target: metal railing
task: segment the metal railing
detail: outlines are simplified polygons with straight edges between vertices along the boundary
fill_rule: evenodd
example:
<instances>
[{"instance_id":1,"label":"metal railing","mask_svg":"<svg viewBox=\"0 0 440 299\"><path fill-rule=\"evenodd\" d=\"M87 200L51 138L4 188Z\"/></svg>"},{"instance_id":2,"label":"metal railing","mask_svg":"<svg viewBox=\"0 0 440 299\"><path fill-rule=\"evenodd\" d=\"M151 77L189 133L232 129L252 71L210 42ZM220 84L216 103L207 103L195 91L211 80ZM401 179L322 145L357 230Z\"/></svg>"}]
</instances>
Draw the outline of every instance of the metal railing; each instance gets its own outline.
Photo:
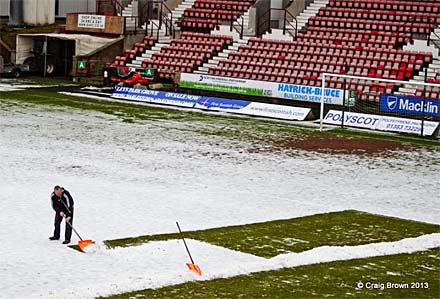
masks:
<instances>
[{"instance_id":1,"label":"metal railing","mask_svg":"<svg viewBox=\"0 0 440 299\"><path fill-rule=\"evenodd\" d=\"M173 14L171 9L163 2L161 4L159 16L159 28L161 29L163 24L165 27L165 34L166 36L170 35L174 38L175 37L176 29L173 23Z\"/></svg>"},{"instance_id":2,"label":"metal railing","mask_svg":"<svg viewBox=\"0 0 440 299\"><path fill-rule=\"evenodd\" d=\"M296 17L292 14L285 8L269 8L259 19L257 25L257 36L260 37L267 32L271 33L272 27L271 21L273 21L271 17L273 11L279 11L283 12L283 34L289 34L295 40L297 36L298 30L298 23ZM292 17L292 21L288 21L288 17ZM291 28L288 27L290 24ZM279 29L278 27L274 29Z\"/></svg>"},{"instance_id":3,"label":"metal railing","mask_svg":"<svg viewBox=\"0 0 440 299\"><path fill-rule=\"evenodd\" d=\"M440 35L438 35L435 31L435 29L440 28L439 24L435 23L435 19L433 29L430 33L429 31L427 45L429 46L431 43L435 45L438 48L440 48ZM435 38L433 39L432 39L431 35L432 37L433 34Z\"/></svg>"},{"instance_id":4,"label":"metal railing","mask_svg":"<svg viewBox=\"0 0 440 299\"><path fill-rule=\"evenodd\" d=\"M258 20L256 28L256 35L257 37L261 37L264 33L268 32L271 33L271 9L269 9L259 17Z\"/></svg>"},{"instance_id":5,"label":"metal railing","mask_svg":"<svg viewBox=\"0 0 440 299\"><path fill-rule=\"evenodd\" d=\"M143 24L144 21L146 24L146 19L141 17L135 16L124 16L124 33L132 33L137 34L137 33L142 31L143 30L141 27ZM129 26L127 26L127 20L132 21L128 23L131 23L135 25L133 27Z\"/></svg>"},{"instance_id":6,"label":"metal railing","mask_svg":"<svg viewBox=\"0 0 440 299\"><path fill-rule=\"evenodd\" d=\"M160 26L154 22L153 21L152 19L148 20L147 20L145 24L145 35L154 37L156 34L156 40L159 41ZM154 33L154 30L156 30L156 33Z\"/></svg>"},{"instance_id":7,"label":"metal railing","mask_svg":"<svg viewBox=\"0 0 440 299\"><path fill-rule=\"evenodd\" d=\"M118 0L96 0L96 10L97 14L100 14L109 13L108 11L104 11L104 8L106 5L111 7L113 16L118 16L122 15L122 12L124 8Z\"/></svg>"},{"instance_id":8,"label":"metal railing","mask_svg":"<svg viewBox=\"0 0 440 299\"><path fill-rule=\"evenodd\" d=\"M291 37L292 35L293 40L296 40L298 32L298 22L295 16L286 9L284 9L284 15L283 30L283 34L284 34L288 33ZM289 22L288 17L292 17L292 21L290 21ZM289 28L286 26L290 25L291 27Z\"/></svg>"},{"instance_id":9,"label":"metal railing","mask_svg":"<svg viewBox=\"0 0 440 299\"><path fill-rule=\"evenodd\" d=\"M230 24L230 31L232 32L234 29L239 35L241 40L243 38L244 32L244 19L243 15L240 15L240 17L236 19L231 19ZM237 25L233 23L237 22Z\"/></svg>"}]
</instances>

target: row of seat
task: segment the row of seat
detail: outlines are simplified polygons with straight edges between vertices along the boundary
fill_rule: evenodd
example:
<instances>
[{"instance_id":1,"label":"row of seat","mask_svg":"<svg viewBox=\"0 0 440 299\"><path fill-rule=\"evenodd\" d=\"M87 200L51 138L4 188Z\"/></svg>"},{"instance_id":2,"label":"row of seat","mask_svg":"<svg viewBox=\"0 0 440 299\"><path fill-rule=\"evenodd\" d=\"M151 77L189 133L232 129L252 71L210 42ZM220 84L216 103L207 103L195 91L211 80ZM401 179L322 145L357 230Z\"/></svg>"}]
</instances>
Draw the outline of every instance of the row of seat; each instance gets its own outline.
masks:
<instances>
[{"instance_id":1,"label":"row of seat","mask_svg":"<svg viewBox=\"0 0 440 299\"><path fill-rule=\"evenodd\" d=\"M408 32L427 35L427 34L434 30L434 24L422 23L406 23L387 21L366 20L362 19L342 18L322 17L316 16L318 17L311 17L307 23L311 26L321 26L325 27L346 28L352 29L373 30L385 31L398 32L408 33Z\"/></svg>"},{"instance_id":2,"label":"row of seat","mask_svg":"<svg viewBox=\"0 0 440 299\"><path fill-rule=\"evenodd\" d=\"M431 62L432 58L432 53L426 52L422 52L408 51L396 49L372 47L337 45L325 43L320 43L296 41L272 42L272 44L269 40L254 38L249 40L248 45L244 45L239 47L243 52L251 52L249 53L258 52L277 51L278 54L289 53L294 53L298 50L305 50L311 53L321 53L324 55L341 53L341 55L355 55L357 54L363 56L368 55L372 55L380 57L384 55L386 56L393 55L403 55L401 56L396 56L397 59L409 59L422 60L427 63Z\"/></svg>"},{"instance_id":3,"label":"row of seat","mask_svg":"<svg viewBox=\"0 0 440 299\"><path fill-rule=\"evenodd\" d=\"M194 64L190 63L182 62L177 60L173 61L146 60L142 62L142 67L145 68L152 68L156 69L160 71L167 70L171 70L179 72L185 72L189 73L193 71L194 69Z\"/></svg>"},{"instance_id":4,"label":"row of seat","mask_svg":"<svg viewBox=\"0 0 440 299\"><path fill-rule=\"evenodd\" d=\"M214 54L214 49L207 49L197 48L182 46L165 46L161 48L161 53L179 53L185 55L189 55L193 53L195 54L200 53L205 55L208 59L212 57Z\"/></svg>"},{"instance_id":5,"label":"row of seat","mask_svg":"<svg viewBox=\"0 0 440 299\"><path fill-rule=\"evenodd\" d=\"M233 39L231 36L223 35L213 35L205 33L191 32L186 31L181 33L181 39L196 40L203 41L214 41L223 42L227 45L231 45L233 43Z\"/></svg>"},{"instance_id":6,"label":"row of seat","mask_svg":"<svg viewBox=\"0 0 440 299\"><path fill-rule=\"evenodd\" d=\"M184 54L176 53L160 52L158 53L153 53L152 57L150 58L153 60L176 60L176 59L183 62L193 62L196 64L201 64L205 58L205 55L202 53L194 53Z\"/></svg>"},{"instance_id":7,"label":"row of seat","mask_svg":"<svg viewBox=\"0 0 440 299\"><path fill-rule=\"evenodd\" d=\"M342 65L346 63L354 68L358 68L374 66L378 69L397 69L402 70L413 69L418 71L422 69L423 63L421 60L408 62L397 59L392 59L386 56L380 57L367 56L353 57L338 55L327 56L303 54L289 55L286 56L282 55L272 55L274 54L267 55L255 53L250 54L236 53L230 53L227 61L248 61L251 63L272 63L282 65L302 64L304 65L317 63L322 64L337 64Z\"/></svg>"},{"instance_id":8,"label":"row of seat","mask_svg":"<svg viewBox=\"0 0 440 299\"><path fill-rule=\"evenodd\" d=\"M213 19L216 20L233 20L237 19L240 15L241 14L239 11L221 10L203 9L193 8L189 8L184 11L184 17L195 18Z\"/></svg>"},{"instance_id":9,"label":"row of seat","mask_svg":"<svg viewBox=\"0 0 440 299\"><path fill-rule=\"evenodd\" d=\"M219 51L224 47L225 43L226 42L216 41L206 41L200 40L180 39L174 39L170 42L172 46L187 46L195 48L208 49L213 49L217 51Z\"/></svg>"},{"instance_id":10,"label":"row of seat","mask_svg":"<svg viewBox=\"0 0 440 299\"><path fill-rule=\"evenodd\" d=\"M298 39L307 40L314 42L324 41L328 43L333 43L336 45L345 45L356 46L360 45L366 47L376 47L392 48L396 47L397 43L397 38L391 38L388 40L371 40L367 38L357 37L342 37L327 35L322 35L303 33L299 33L297 36Z\"/></svg>"},{"instance_id":11,"label":"row of seat","mask_svg":"<svg viewBox=\"0 0 440 299\"><path fill-rule=\"evenodd\" d=\"M221 24L220 20L207 20L203 19L193 18L184 17L181 22L181 26L183 30L190 29L200 29L211 30L215 28Z\"/></svg>"},{"instance_id":12,"label":"row of seat","mask_svg":"<svg viewBox=\"0 0 440 299\"><path fill-rule=\"evenodd\" d=\"M406 23L390 21L365 20L363 19L346 18L324 17L316 16L309 18L308 25L315 26L355 29L370 30L387 31L394 32L413 33L426 35L433 31L434 27L434 24L426 23Z\"/></svg>"},{"instance_id":13,"label":"row of seat","mask_svg":"<svg viewBox=\"0 0 440 299\"><path fill-rule=\"evenodd\" d=\"M330 0L328 6L331 7L357 8L360 9L375 9L384 10L405 11L420 12L433 13L440 13L440 3L437 1L432 2L422 1L403 1L389 0L385 1L381 0Z\"/></svg>"},{"instance_id":14,"label":"row of seat","mask_svg":"<svg viewBox=\"0 0 440 299\"><path fill-rule=\"evenodd\" d=\"M393 65L382 62L382 68L378 69L379 63L377 62L374 64L370 62L370 63L360 66L354 63L347 64L348 70L347 72L346 67L342 61L323 61L315 60L317 61L308 60L300 61L296 60L294 63L288 64L278 64L273 62L267 63L271 71L280 70L302 70L306 69L309 71L313 70L316 72L325 72L325 71L341 73L345 73L353 75L363 75L375 78L398 79L400 80L409 79L413 76L414 68L399 68ZM234 61L228 60L220 62L219 67L235 67L245 69L257 70L255 63L256 62L236 60Z\"/></svg>"},{"instance_id":15,"label":"row of seat","mask_svg":"<svg viewBox=\"0 0 440 299\"><path fill-rule=\"evenodd\" d=\"M127 61L127 58L123 56L116 56L112 64L112 66L125 66Z\"/></svg>"},{"instance_id":16,"label":"row of seat","mask_svg":"<svg viewBox=\"0 0 440 299\"><path fill-rule=\"evenodd\" d=\"M195 8L210 9L219 9L223 10L240 11L246 11L252 5L252 1L247 1L243 2L239 1L226 1L206 0L196 0L193 7Z\"/></svg>"},{"instance_id":17,"label":"row of seat","mask_svg":"<svg viewBox=\"0 0 440 299\"><path fill-rule=\"evenodd\" d=\"M440 23L440 14L436 13L405 12L390 10L375 10L365 9L365 10L350 8L334 8L324 7L319 9L319 16L328 17L348 18L367 19L389 21L403 22L426 23Z\"/></svg>"},{"instance_id":18,"label":"row of seat","mask_svg":"<svg viewBox=\"0 0 440 299\"><path fill-rule=\"evenodd\" d=\"M432 59L432 56L414 53L412 54L391 54L384 52L374 52L366 53L335 49L319 49L315 51L312 51L308 49L291 49L287 51L269 50L260 48L245 46L241 46L238 52L229 54L230 58L236 55L240 57L249 57L247 58L256 60L260 56L262 60L269 59L276 57L280 60L284 60L288 57L312 57L316 59L320 59L331 60L340 59L349 61L354 59L361 60L361 59L375 61L387 60L406 65L415 64L423 64L429 62L428 60Z\"/></svg>"},{"instance_id":19,"label":"row of seat","mask_svg":"<svg viewBox=\"0 0 440 299\"><path fill-rule=\"evenodd\" d=\"M318 34L316 33L329 35L344 36L355 37L359 36L363 38L366 38L378 40L383 40L387 38L395 37L397 38L402 37L409 40L411 37L411 33L405 33L384 31L372 30L362 30L342 28L330 28L322 27L308 26L306 33L309 34Z\"/></svg>"},{"instance_id":20,"label":"row of seat","mask_svg":"<svg viewBox=\"0 0 440 299\"><path fill-rule=\"evenodd\" d=\"M146 59L142 61L142 67L153 68L155 68L154 65L162 65L161 69L162 68L165 69L176 70L172 67L175 65L179 65L186 68L191 68L191 73L194 69L194 67L198 61L194 59L195 60L182 60L178 58L167 58L165 59ZM166 66L168 67L164 67L164 65Z\"/></svg>"},{"instance_id":21,"label":"row of seat","mask_svg":"<svg viewBox=\"0 0 440 299\"><path fill-rule=\"evenodd\" d=\"M297 39L302 39L307 38L310 36L325 36L334 38L345 39L343 38L352 39L360 39L366 42L372 41L385 42L387 43L390 42L392 43L398 40L399 35L364 35L356 33L334 32L330 32L318 30L308 30L302 34L301 32L297 34Z\"/></svg>"},{"instance_id":22,"label":"row of seat","mask_svg":"<svg viewBox=\"0 0 440 299\"><path fill-rule=\"evenodd\" d=\"M425 91L423 88L418 88L415 93L415 96L420 97L424 97L430 99L436 100L440 100L440 88L432 87L427 87Z\"/></svg>"},{"instance_id":23,"label":"row of seat","mask_svg":"<svg viewBox=\"0 0 440 299\"><path fill-rule=\"evenodd\" d=\"M429 83L433 83L440 84L440 69L436 74L434 78L428 78L427 81Z\"/></svg>"},{"instance_id":24,"label":"row of seat","mask_svg":"<svg viewBox=\"0 0 440 299\"><path fill-rule=\"evenodd\" d=\"M145 36L142 43L138 42L134 43L133 48L131 49L126 49L123 56L126 59L120 59L121 57L117 59L115 58L114 64L119 65L124 65L127 63L129 63L136 58L136 56L140 55L145 52L146 49L150 49L151 47L155 45L156 41L157 41L155 37L147 36Z\"/></svg>"}]
</instances>

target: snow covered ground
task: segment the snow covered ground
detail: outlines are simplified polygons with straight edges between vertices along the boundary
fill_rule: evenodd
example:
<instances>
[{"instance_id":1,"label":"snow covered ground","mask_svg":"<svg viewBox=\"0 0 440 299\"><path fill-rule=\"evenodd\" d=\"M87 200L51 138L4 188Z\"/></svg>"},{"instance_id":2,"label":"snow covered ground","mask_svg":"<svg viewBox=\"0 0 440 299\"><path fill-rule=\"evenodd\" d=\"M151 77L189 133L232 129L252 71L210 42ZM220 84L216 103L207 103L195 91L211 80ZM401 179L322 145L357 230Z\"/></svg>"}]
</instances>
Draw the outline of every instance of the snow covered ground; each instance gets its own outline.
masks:
<instances>
[{"instance_id":1,"label":"snow covered ground","mask_svg":"<svg viewBox=\"0 0 440 299\"><path fill-rule=\"evenodd\" d=\"M87 298L102 294L118 293L145 287L155 287L196 279L184 266L187 259L183 244L177 241L157 242L131 248L114 250L99 250L91 254L81 254L47 238L53 233L53 217L49 197L54 185L59 184L70 190L76 202L74 222L82 237L102 240L149 234L176 232L175 221L179 221L184 231L281 219L339 210L352 209L440 224L439 191L440 155L438 151L419 149L409 153L399 152L392 157L378 155L366 157L299 152L293 157L279 154L249 152L255 145L197 133L195 129L205 123L184 119L171 121L161 117L127 123L117 116L82 110L37 106L2 100L0 95L0 237L2 241L0 266L1 298ZM220 260L225 254L230 260L223 272L214 273L211 277L238 274L240 265L257 262L263 268L267 260L194 241L189 243L199 260ZM430 235L429 244L438 244L439 235ZM426 239L412 241L422 248ZM368 247L361 251L368 254Z\"/></svg>"},{"instance_id":2,"label":"snow covered ground","mask_svg":"<svg viewBox=\"0 0 440 299\"><path fill-rule=\"evenodd\" d=\"M21 79L11 78L1 78L0 83L0 91L17 91L24 90L29 88L33 88L52 87L60 86L59 84L51 83L51 81L43 82L45 81L41 82L46 84L40 85L36 84L32 79L28 79L19 78ZM78 86L75 84L63 83L62 86Z\"/></svg>"}]
</instances>

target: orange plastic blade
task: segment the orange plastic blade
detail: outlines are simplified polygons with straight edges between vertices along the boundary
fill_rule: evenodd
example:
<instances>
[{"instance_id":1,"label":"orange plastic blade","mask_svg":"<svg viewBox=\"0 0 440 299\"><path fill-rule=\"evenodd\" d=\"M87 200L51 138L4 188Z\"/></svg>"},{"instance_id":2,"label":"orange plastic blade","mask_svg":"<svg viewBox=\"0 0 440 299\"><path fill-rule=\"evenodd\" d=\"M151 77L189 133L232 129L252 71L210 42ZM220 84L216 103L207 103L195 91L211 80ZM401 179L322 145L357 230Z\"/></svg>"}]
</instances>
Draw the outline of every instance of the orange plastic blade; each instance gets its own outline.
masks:
<instances>
[{"instance_id":1,"label":"orange plastic blade","mask_svg":"<svg viewBox=\"0 0 440 299\"><path fill-rule=\"evenodd\" d=\"M80 240L78 243L79 248L83 251L84 248L94 243L92 240Z\"/></svg>"},{"instance_id":2,"label":"orange plastic blade","mask_svg":"<svg viewBox=\"0 0 440 299\"><path fill-rule=\"evenodd\" d=\"M200 276L202 276L202 272L199 266L191 263L186 263L186 264L189 269L190 270L194 272Z\"/></svg>"}]
</instances>

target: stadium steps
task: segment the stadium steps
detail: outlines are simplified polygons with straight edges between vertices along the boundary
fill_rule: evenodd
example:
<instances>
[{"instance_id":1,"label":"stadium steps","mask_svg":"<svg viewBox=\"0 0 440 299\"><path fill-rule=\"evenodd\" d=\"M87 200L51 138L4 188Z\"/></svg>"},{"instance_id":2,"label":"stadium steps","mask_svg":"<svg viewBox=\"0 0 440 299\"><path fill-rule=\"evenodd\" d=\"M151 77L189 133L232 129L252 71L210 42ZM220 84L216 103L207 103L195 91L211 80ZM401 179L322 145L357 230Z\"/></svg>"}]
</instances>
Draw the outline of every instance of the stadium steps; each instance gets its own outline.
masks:
<instances>
[{"instance_id":1,"label":"stadium steps","mask_svg":"<svg viewBox=\"0 0 440 299\"><path fill-rule=\"evenodd\" d=\"M255 33L253 29L249 27L250 9L253 7L251 6L243 15L242 13L244 23L243 26L243 36L249 36L247 37L254 36L255 36ZM240 27L240 24L238 22L238 20L234 21L233 25L238 28Z\"/></svg>"},{"instance_id":2,"label":"stadium steps","mask_svg":"<svg viewBox=\"0 0 440 299\"><path fill-rule=\"evenodd\" d=\"M437 28L435 28L430 37L433 44L438 50L438 54L440 55L440 25L438 25Z\"/></svg>"},{"instance_id":3,"label":"stadium steps","mask_svg":"<svg viewBox=\"0 0 440 299\"><path fill-rule=\"evenodd\" d=\"M137 11L138 1L136 0L137 1L133 1L130 3L123 9L122 14L123 17L126 17L126 28L129 30L134 30L134 29L136 26L136 18L128 18L130 17L137 16Z\"/></svg>"},{"instance_id":4,"label":"stadium steps","mask_svg":"<svg viewBox=\"0 0 440 299\"><path fill-rule=\"evenodd\" d=\"M164 26L162 26L162 27L159 31L159 33L158 42L162 43L166 43L168 44L171 42L172 38L170 35L166 35L166 30ZM159 20L155 19L149 21L153 23L154 23L153 29L151 32L151 26L153 25L149 25L148 31L148 35L150 35L154 37L157 37L157 33L158 29L157 28L159 25ZM145 22L142 26L142 29L146 30L145 29Z\"/></svg>"},{"instance_id":5,"label":"stadium steps","mask_svg":"<svg viewBox=\"0 0 440 299\"><path fill-rule=\"evenodd\" d=\"M234 42L227 48L220 52L215 56L210 59L195 71L193 73L208 74L209 68L213 67L218 66L221 60L227 59L229 55L229 53L233 52L237 52L239 47L243 45L247 45L249 39L250 38L245 36L243 39L234 40Z\"/></svg>"},{"instance_id":6,"label":"stadium steps","mask_svg":"<svg viewBox=\"0 0 440 299\"><path fill-rule=\"evenodd\" d=\"M424 77L425 69L422 69L419 74L412 79L406 84L403 87L399 88L398 94L409 94L413 95L416 93L416 89L422 87L419 85L415 85L410 83L413 82L424 82ZM437 72L440 72L440 59L436 58L438 59L433 59L432 63L427 67L428 71L427 72L427 79L431 78L435 78Z\"/></svg>"},{"instance_id":7,"label":"stadium steps","mask_svg":"<svg viewBox=\"0 0 440 299\"><path fill-rule=\"evenodd\" d=\"M156 43L151 49L147 50L140 56L136 57L136 59L132 61L133 62L127 64L127 66L141 68L142 62L145 59L150 59L155 52L160 52L162 47L170 44L168 43Z\"/></svg>"},{"instance_id":8,"label":"stadium steps","mask_svg":"<svg viewBox=\"0 0 440 299\"><path fill-rule=\"evenodd\" d=\"M329 0L316 0L308 6L302 13L297 16L298 26L298 31L303 30L306 25L310 17L318 16L317 15L318 13L320 8L325 7L329 4ZM289 19L290 23L293 19ZM289 29L294 29L292 28L286 28Z\"/></svg>"},{"instance_id":9,"label":"stadium steps","mask_svg":"<svg viewBox=\"0 0 440 299\"><path fill-rule=\"evenodd\" d=\"M185 9L190 8L194 5L195 0L183 0L173 11L172 9L173 23L177 31L180 31L179 21L182 17L185 10ZM142 26L143 29L145 29L145 22ZM158 19L153 21L157 21L158 23Z\"/></svg>"},{"instance_id":10,"label":"stadium steps","mask_svg":"<svg viewBox=\"0 0 440 299\"><path fill-rule=\"evenodd\" d=\"M289 34L283 34L283 29L272 29L271 32L266 32L262 37L262 39L277 40L281 40L292 41L293 39L293 37Z\"/></svg>"},{"instance_id":11,"label":"stadium steps","mask_svg":"<svg viewBox=\"0 0 440 299\"><path fill-rule=\"evenodd\" d=\"M185 9L193 7L195 0L184 0L172 11L174 26L180 29L180 26L178 25L180 21L180 20L183 16Z\"/></svg>"}]
</instances>

